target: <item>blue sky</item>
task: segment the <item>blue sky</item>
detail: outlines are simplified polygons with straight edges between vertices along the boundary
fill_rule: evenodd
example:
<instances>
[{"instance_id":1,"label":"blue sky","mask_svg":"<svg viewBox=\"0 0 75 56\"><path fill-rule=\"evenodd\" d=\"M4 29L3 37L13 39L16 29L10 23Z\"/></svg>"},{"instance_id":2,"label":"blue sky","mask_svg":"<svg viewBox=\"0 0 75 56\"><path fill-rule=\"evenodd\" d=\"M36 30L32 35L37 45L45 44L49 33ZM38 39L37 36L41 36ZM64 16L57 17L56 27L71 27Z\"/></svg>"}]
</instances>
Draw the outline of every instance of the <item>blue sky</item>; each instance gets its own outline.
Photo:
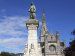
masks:
<instances>
[{"instance_id":1,"label":"blue sky","mask_svg":"<svg viewBox=\"0 0 75 56\"><path fill-rule=\"evenodd\" d=\"M1 51L16 52L14 53L20 52L24 52L25 44L27 41L26 42L27 38L27 30L25 26L25 22L28 18L29 17L28 10L31 2L33 1L35 5L37 10L36 15L37 15L37 19L41 22L42 18L42 9L44 9L46 14L47 27L49 31L51 34L57 32L55 31L59 31L60 35L60 40L65 42L65 43L68 47L69 43L69 40L70 42L72 38L73 40L73 35L72 37L71 32L74 28L75 30L75 0L0 0L0 53Z\"/></svg>"}]
</instances>

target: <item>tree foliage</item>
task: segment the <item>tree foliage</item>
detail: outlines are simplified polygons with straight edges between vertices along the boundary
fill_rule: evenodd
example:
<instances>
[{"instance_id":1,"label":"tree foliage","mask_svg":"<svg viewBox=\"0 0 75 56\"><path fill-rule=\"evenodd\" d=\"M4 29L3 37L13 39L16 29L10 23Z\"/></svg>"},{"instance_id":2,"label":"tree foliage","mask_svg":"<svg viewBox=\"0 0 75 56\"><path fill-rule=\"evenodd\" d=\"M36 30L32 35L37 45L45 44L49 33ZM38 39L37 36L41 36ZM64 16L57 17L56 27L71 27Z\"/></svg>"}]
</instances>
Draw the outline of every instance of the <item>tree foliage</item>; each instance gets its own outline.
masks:
<instances>
[{"instance_id":1,"label":"tree foliage","mask_svg":"<svg viewBox=\"0 0 75 56\"><path fill-rule=\"evenodd\" d=\"M16 56L16 54L7 52L1 52L0 56Z\"/></svg>"},{"instance_id":2,"label":"tree foliage","mask_svg":"<svg viewBox=\"0 0 75 56\"><path fill-rule=\"evenodd\" d=\"M65 49L64 52L65 50L65 56L75 56L75 40L71 41L73 42L70 42L70 46Z\"/></svg>"}]
</instances>

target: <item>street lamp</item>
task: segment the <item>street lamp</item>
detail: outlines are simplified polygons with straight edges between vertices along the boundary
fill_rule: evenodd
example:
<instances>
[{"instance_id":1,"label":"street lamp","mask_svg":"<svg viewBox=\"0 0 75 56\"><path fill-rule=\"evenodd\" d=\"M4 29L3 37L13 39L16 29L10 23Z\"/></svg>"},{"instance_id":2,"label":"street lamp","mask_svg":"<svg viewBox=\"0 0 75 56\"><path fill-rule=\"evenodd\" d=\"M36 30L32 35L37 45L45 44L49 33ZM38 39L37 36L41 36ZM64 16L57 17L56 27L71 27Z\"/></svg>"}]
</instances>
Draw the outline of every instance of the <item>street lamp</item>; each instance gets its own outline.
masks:
<instances>
[{"instance_id":1,"label":"street lamp","mask_svg":"<svg viewBox=\"0 0 75 56\"><path fill-rule=\"evenodd\" d=\"M45 31L44 40L44 56L45 56L45 50L46 38L48 37L48 33L46 32Z\"/></svg>"}]
</instances>

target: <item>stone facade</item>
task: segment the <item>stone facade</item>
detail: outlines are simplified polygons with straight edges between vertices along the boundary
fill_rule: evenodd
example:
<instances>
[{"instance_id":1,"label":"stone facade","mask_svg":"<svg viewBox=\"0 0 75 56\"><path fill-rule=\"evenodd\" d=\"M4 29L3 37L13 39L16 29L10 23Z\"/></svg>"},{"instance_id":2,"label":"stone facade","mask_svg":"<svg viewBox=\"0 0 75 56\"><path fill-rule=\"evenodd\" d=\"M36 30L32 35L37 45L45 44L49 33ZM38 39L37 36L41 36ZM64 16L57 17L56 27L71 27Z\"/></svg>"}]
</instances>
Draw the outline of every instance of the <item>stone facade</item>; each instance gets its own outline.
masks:
<instances>
[{"instance_id":1,"label":"stone facade","mask_svg":"<svg viewBox=\"0 0 75 56\"><path fill-rule=\"evenodd\" d=\"M62 42L60 42L59 37L59 33L57 31L56 34L53 35L49 33L47 28L46 25L45 13L43 13L42 20L42 24L41 37L41 42L42 52L43 56L64 56L63 50L65 47L64 43Z\"/></svg>"}]
</instances>

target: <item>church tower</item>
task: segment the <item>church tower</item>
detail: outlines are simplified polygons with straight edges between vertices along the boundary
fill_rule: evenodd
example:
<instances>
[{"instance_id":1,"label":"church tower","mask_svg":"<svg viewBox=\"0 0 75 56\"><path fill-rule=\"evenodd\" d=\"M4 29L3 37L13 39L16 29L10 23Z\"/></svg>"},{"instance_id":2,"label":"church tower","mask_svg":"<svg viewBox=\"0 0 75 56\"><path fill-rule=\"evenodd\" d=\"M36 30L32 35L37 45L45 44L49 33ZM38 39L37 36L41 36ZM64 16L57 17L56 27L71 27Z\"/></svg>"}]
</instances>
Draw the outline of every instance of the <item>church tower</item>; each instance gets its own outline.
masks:
<instances>
[{"instance_id":1,"label":"church tower","mask_svg":"<svg viewBox=\"0 0 75 56\"><path fill-rule=\"evenodd\" d=\"M63 51L64 47L64 43L62 42L60 42L59 37L58 31L55 35L50 34L48 31L46 24L46 20L45 13L43 11L42 20L42 24L41 37L41 42L42 52L43 56L64 56Z\"/></svg>"},{"instance_id":2,"label":"church tower","mask_svg":"<svg viewBox=\"0 0 75 56\"><path fill-rule=\"evenodd\" d=\"M36 9L34 4L32 3L31 3L29 11L30 15L30 17L26 22L26 26L28 30L28 46L26 52L25 51L24 56L42 56L41 47L39 45L38 41L37 32L39 25L39 23L37 19L36 20L36 16L35 12L36 14Z\"/></svg>"},{"instance_id":3,"label":"church tower","mask_svg":"<svg viewBox=\"0 0 75 56\"><path fill-rule=\"evenodd\" d=\"M46 23L45 14L43 10L42 19L42 25L41 36L41 42L44 42L44 39L45 35L48 31L46 25Z\"/></svg>"}]
</instances>

